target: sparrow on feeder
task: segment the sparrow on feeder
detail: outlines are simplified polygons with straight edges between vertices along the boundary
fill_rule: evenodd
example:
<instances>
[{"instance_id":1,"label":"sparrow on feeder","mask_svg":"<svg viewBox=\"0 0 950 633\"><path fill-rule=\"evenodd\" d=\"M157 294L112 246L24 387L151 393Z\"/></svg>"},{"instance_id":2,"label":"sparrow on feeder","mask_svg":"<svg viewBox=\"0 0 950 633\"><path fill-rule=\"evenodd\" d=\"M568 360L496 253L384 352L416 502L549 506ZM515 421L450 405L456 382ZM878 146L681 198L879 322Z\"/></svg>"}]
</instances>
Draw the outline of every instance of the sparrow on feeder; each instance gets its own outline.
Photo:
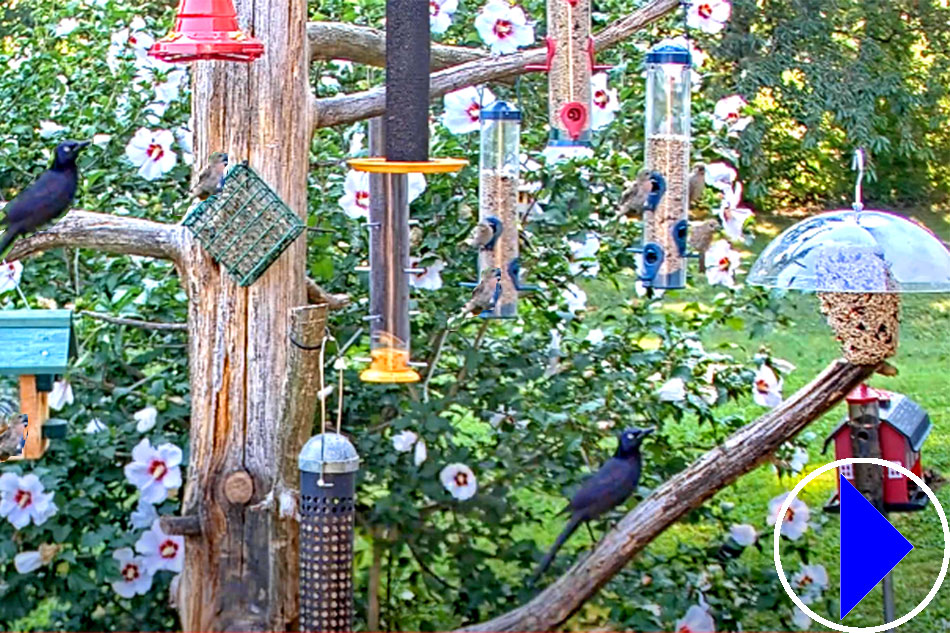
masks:
<instances>
[{"instance_id":1,"label":"sparrow on feeder","mask_svg":"<svg viewBox=\"0 0 950 633\"><path fill-rule=\"evenodd\" d=\"M490 215L476 225L467 243L468 246L474 249L485 250L493 250L498 239L502 232L503 224L499 219Z\"/></svg>"},{"instance_id":2,"label":"sparrow on feeder","mask_svg":"<svg viewBox=\"0 0 950 633\"><path fill-rule=\"evenodd\" d=\"M720 227L719 221L715 219L710 219L690 227L688 242L690 250L699 256L699 272L705 272L705 260L704 255L711 243L713 238Z\"/></svg>"},{"instance_id":3,"label":"sparrow on feeder","mask_svg":"<svg viewBox=\"0 0 950 633\"><path fill-rule=\"evenodd\" d=\"M211 196L220 194L223 189L225 178L225 173L228 166L228 154L221 152L213 152L209 158L209 164L203 169L198 178L197 184L192 190L193 195L201 200L205 200Z\"/></svg>"},{"instance_id":4,"label":"sparrow on feeder","mask_svg":"<svg viewBox=\"0 0 950 633\"><path fill-rule=\"evenodd\" d=\"M650 170L643 169L638 173L635 181L623 192L620 203L620 213L629 217L636 217L643 209L646 202L647 195L652 191L652 185L650 181Z\"/></svg>"},{"instance_id":5,"label":"sparrow on feeder","mask_svg":"<svg viewBox=\"0 0 950 633\"><path fill-rule=\"evenodd\" d=\"M27 416L16 412L0 425L0 462L5 461L10 458L21 454L24 442L24 430L27 420Z\"/></svg>"},{"instance_id":6,"label":"sparrow on feeder","mask_svg":"<svg viewBox=\"0 0 950 633\"><path fill-rule=\"evenodd\" d=\"M704 163L697 163L693 168L689 180L688 187L689 203L692 206L699 202L702 198L705 187L705 177L706 167Z\"/></svg>"},{"instance_id":7,"label":"sparrow on feeder","mask_svg":"<svg viewBox=\"0 0 950 633\"><path fill-rule=\"evenodd\" d=\"M472 297L463 307L461 315L463 317L472 314L476 315L486 310L490 310L494 307L500 296L501 292L501 271L498 267L491 269L487 269L483 272L482 279L472 292Z\"/></svg>"}]
</instances>

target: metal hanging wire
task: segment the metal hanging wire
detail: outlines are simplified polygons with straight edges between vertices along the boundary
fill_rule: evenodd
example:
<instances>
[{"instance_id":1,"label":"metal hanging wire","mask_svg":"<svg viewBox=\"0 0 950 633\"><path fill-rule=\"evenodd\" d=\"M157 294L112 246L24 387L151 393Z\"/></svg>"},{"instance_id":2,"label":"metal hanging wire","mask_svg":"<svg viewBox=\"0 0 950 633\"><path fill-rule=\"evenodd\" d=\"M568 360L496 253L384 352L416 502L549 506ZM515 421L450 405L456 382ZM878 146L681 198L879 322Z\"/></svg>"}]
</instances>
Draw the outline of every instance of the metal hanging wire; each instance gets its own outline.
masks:
<instances>
[{"instance_id":1,"label":"metal hanging wire","mask_svg":"<svg viewBox=\"0 0 950 633\"><path fill-rule=\"evenodd\" d=\"M859 148L855 150L852 162L852 170L857 172L855 187L854 201L852 207L857 212L862 211L864 207L862 199L862 188L865 171L865 157L863 148Z\"/></svg>"}]
</instances>

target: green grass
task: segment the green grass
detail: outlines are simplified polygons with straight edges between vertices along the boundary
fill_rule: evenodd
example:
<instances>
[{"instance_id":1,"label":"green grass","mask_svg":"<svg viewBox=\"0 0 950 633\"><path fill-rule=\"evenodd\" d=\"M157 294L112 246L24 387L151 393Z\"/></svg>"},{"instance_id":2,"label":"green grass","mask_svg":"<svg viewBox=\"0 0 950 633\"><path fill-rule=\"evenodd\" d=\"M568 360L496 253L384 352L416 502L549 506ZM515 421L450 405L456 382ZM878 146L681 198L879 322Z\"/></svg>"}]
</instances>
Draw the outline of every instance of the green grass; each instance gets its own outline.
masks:
<instances>
[{"instance_id":1,"label":"green grass","mask_svg":"<svg viewBox=\"0 0 950 633\"><path fill-rule=\"evenodd\" d=\"M869 384L908 395L928 411L935 427L923 450L923 467L950 474L950 295L911 295L904 298L899 354L891 362L900 369L897 377L874 376ZM788 396L807 383L840 354L833 335L819 313L815 295L794 294L788 296L788 312L795 326L777 329L764 338L751 338L748 333L724 328L705 336L705 349L726 351L740 360L750 360L764 344L778 357L792 362L798 368L785 381L784 395ZM918 513L890 516L894 524L916 547L894 571L897 617L914 608L928 593L938 573L943 551L943 540L937 513L931 508ZM771 538L766 521L768 501L792 488L799 479L778 478L772 466L762 466L719 493L710 503L729 502L735 504L730 516L736 523L751 523L763 532L764 553L749 547L743 555L749 564L772 567ZM817 529L809 532L815 546L811 563L822 563L830 574L830 588L825 594L837 599L839 522L835 515L825 515L820 509L830 496L835 481L833 473L827 473L808 486L800 497L809 505ZM946 584L926 610L900 630L909 633L950 632L950 584ZM834 459L832 447L827 454L821 454L824 439L846 412L841 405L808 428L815 436L809 444L810 463L806 473ZM695 544L723 537L710 531L710 526L676 525L650 546L655 551L669 551L679 540ZM882 624L880 589L876 589L849 615L845 623L852 626L868 626ZM749 269L757 254L777 233L795 220L776 217L758 220L759 235L745 257L744 271ZM664 309L673 309L684 301L709 300L717 291L700 280L698 289L669 296ZM782 630L774 613L751 613L744 625L745 630ZM947 216L926 212L913 215L946 240L950 231ZM736 413L751 421L766 412L750 400L729 405L725 413ZM950 510L950 485L936 491L944 508ZM798 569L798 559L782 559L789 577ZM811 606L829 620L839 620L824 604ZM687 442L695 429L686 424L677 430ZM596 282L590 300L597 303ZM874 554L874 543L868 543L869 556ZM550 538L555 538L557 526L552 526ZM820 624L813 624L813 630L825 630Z\"/></svg>"}]
</instances>

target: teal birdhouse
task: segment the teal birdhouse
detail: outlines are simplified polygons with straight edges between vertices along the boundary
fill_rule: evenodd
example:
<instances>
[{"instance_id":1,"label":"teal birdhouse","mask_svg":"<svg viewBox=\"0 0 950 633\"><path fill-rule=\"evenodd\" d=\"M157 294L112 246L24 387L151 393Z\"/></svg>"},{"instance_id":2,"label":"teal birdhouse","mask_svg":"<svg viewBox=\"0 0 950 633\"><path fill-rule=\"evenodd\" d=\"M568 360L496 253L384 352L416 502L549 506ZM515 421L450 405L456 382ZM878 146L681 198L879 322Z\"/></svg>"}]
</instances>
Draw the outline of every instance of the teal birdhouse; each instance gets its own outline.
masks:
<instances>
[{"instance_id":1,"label":"teal birdhouse","mask_svg":"<svg viewBox=\"0 0 950 633\"><path fill-rule=\"evenodd\" d=\"M21 455L10 459L39 459L47 449L50 435L43 432L43 426L49 417L48 399L55 377L64 374L75 351L75 338L72 325L72 310L15 310L11 311L0 311L0 373L19 377L20 411L27 416L27 425L24 431L24 447Z\"/></svg>"}]
</instances>

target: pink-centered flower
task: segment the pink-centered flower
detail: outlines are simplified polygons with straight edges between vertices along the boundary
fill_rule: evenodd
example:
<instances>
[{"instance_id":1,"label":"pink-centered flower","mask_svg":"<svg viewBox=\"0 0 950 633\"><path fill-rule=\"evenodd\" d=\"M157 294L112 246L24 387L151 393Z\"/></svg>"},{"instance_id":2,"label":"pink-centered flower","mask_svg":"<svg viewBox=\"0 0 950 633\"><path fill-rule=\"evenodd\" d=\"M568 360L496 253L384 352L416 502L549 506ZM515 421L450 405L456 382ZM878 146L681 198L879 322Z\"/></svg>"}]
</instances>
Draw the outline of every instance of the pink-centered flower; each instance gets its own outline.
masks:
<instances>
[{"instance_id":1,"label":"pink-centered flower","mask_svg":"<svg viewBox=\"0 0 950 633\"><path fill-rule=\"evenodd\" d=\"M514 53L519 47L531 45L535 39L534 27L528 24L524 11L521 7L511 5L505 0L489 0L475 19L475 26L482 40L489 46L492 53L496 55Z\"/></svg>"},{"instance_id":2,"label":"pink-centered flower","mask_svg":"<svg viewBox=\"0 0 950 633\"><path fill-rule=\"evenodd\" d=\"M613 122L621 107L616 89L609 88L607 73L597 73L591 77L591 127L595 130L601 130Z\"/></svg>"},{"instance_id":3,"label":"pink-centered flower","mask_svg":"<svg viewBox=\"0 0 950 633\"><path fill-rule=\"evenodd\" d=\"M798 540L807 529L810 516L810 511L806 504L795 497L783 518L780 533L791 540ZM770 526L775 526L781 507L789 493L785 493L770 500L769 507L768 522Z\"/></svg>"},{"instance_id":4,"label":"pink-centered flower","mask_svg":"<svg viewBox=\"0 0 950 633\"><path fill-rule=\"evenodd\" d=\"M14 261L4 262L0 266L0 294L13 290L18 286L22 275L23 267L22 263L15 259Z\"/></svg>"},{"instance_id":5,"label":"pink-centered flower","mask_svg":"<svg viewBox=\"0 0 950 633\"><path fill-rule=\"evenodd\" d=\"M441 260L437 259L425 265L422 264L422 258L416 257L410 257L410 264L412 268L422 270L422 272L415 273L411 273L409 277L410 287L427 290L440 290L443 286L443 281L441 276L441 272L445 267L445 263Z\"/></svg>"},{"instance_id":6,"label":"pink-centered flower","mask_svg":"<svg viewBox=\"0 0 950 633\"><path fill-rule=\"evenodd\" d=\"M344 195L339 198L338 203L346 215L352 219L368 219L370 204L370 183L369 173L355 170L350 170L347 174L344 184ZM410 203L416 199L425 191L426 185L425 177L417 172L408 175L408 199Z\"/></svg>"},{"instance_id":7,"label":"pink-centered flower","mask_svg":"<svg viewBox=\"0 0 950 633\"><path fill-rule=\"evenodd\" d=\"M169 443L163 444L156 448L152 446L149 440L145 438L140 441L133 450L132 455L133 461L125 466L124 470L127 480L141 491L141 498L144 502L153 504L163 502L167 497L168 491L179 488L182 483L180 464L182 460L182 452L180 448Z\"/></svg>"},{"instance_id":8,"label":"pink-centered flower","mask_svg":"<svg viewBox=\"0 0 950 633\"><path fill-rule=\"evenodd\" d=\"M705 255L706 272L707 280L710 285L723 285L731 288L735 287L735 274L741 262L741 254L733 249L726 240L718 240L710 246Z\"/></svg>"},{"instance_id":9,"label":"pink-centered flower","mask_svg":"<svg viewBox=\"0 0 950 633\"><path fill-rule=\"evenodd\" d=\"M459 463L453 463L444 467L440 473L440 480L446 490L455 498L461 501L467 500L473 497L477 491L477 481L474 473L467 465Z\"/></svg>"},{"instance_id":10,"label":"pink-centered flower","mask_svg":"<svg viewBox=\"0 0 950 633\"><path fill-rule=\"evenodd\" d=\"M138 129L126 148L126 155L132 163L139 168L138 174L147 180L156 180L166 173L173 169L177 162L177 156L170 146L175 142L175 137L172 131L163 129L153 131L143 127Z\"/></svg>"},{"instance_id":11,"label":"pink-centered flower","mask_svg":"<svg viewBox=\"0 0 950 633\"><path fill-rule=\"evenodd\" d=\"M480 114L482 109L491 105L496 101L496 97L488 88L471 86L446 94L443 99L444 112L441 118L443 124L453 134L466 134L480 130Z\"/></svg>"},{"instance_id":12,"label":"pink-centered flower","mask_svg":"<svg viewBox=\"0 0 950 633\"><path fill-rule=\"evenodd\" d=\"M0 516L5 518L18 530L28 525L31 521L36 525L41 525L56 513L58 508L53 501L53 493L45 491L43 484L35 474L28 474L20 477L13 473L8 472L0 476Z\"/></svg>"},{"instance_id":13,"label":"pink-centered flower","mask_svg":"<svg viewBox=\"0 0 950 633\"><path fill-rule=\"evenodd\" d=\"M741 95L733 95L719 100L714 107L713 116L713 123L714 129L718 131L724 128L731 134L737 134L745 130L754 118L750 116L743 116L741 111L749 105Z\"/></svg>"},{"instance_id":14,"label":"pink-centered flower","mask_svg":"<svg viewBox=\"0 0 950 633\"><path fill-rule=\"evenodd\" d=\"M443 34L451 26L454 14L458 8L458 0L429 0L430 12L430 29L432 33Z\"/></svg>"},{"instance_id":15,"label":"pink-centered flower","mask_svg":"<svg viewBox=\"0 0 950 633\"><path fill-rule=\"evenodd\" d=\"M691 28L697 28L706 33L714 34L721 32L731 15L731 5L729 0L691 0L687 12L687 25Z\"/></svg>"},{"instance_id":16,"label":"pink-centered flower","mask_svg":"<svg viewBox=\"0 0 950 633\"><path fill-rule=\"evenodd\" d=\"M767 365L763 364L758 369L753 379L753 398L756 403L762 406L773 408L782 403L782 389L783 385L782 380L778 378L772 369Z\"/></svg>"},{"instance_id":17,"label":"pink-centered flower","mask_svg":"<svg viewBox=\"0 0 950 633\"><path fill-rule=\"evenodd\" d=\"M169 535L162 530L159 519L155 519L150 529L143 533L135 545L136 551L141 554L144 567L147 572L153 574L161 570L167 570L181 573L183 564L185 543L184 537Z\"/></svg>"},{"instance_id":18,"label":"pink-centered flower","mask_svg":"<svg viewBox=\"0 0 950 633\"><path fill-rule=\"evenodd\" d=\"M726 163L722 162L716 162L706 165L705 173L705 181L707 185L719 190L724 193L731 192L738 175L735 169Z\"/></svg>"},{"instance_id":19,"label":"pink-centered flower","mask_svg":"<svg viewBox=\"0 0 950 633\"><path fill-rule=\"evenodd\" d=\"M116 593L125 598L131 598L137 595L144 595L151 589L153 576L146 568L142 557L135 556L131 548L126 547L114 551L113 558L118 562L120 579L111 584Z\"/></svg>"},{"instance_id":20,"label":"pink-centered flower","mask_svg":"<svg viewBox=\"0 0 950 633\"><path fill-rule=\"evenodd\" d=\"M674 629L675 633L715 633L715 621L709 613L706 607L697 604L690 607L682 619L677 620Z\"/></svg>"}]
</instances>

